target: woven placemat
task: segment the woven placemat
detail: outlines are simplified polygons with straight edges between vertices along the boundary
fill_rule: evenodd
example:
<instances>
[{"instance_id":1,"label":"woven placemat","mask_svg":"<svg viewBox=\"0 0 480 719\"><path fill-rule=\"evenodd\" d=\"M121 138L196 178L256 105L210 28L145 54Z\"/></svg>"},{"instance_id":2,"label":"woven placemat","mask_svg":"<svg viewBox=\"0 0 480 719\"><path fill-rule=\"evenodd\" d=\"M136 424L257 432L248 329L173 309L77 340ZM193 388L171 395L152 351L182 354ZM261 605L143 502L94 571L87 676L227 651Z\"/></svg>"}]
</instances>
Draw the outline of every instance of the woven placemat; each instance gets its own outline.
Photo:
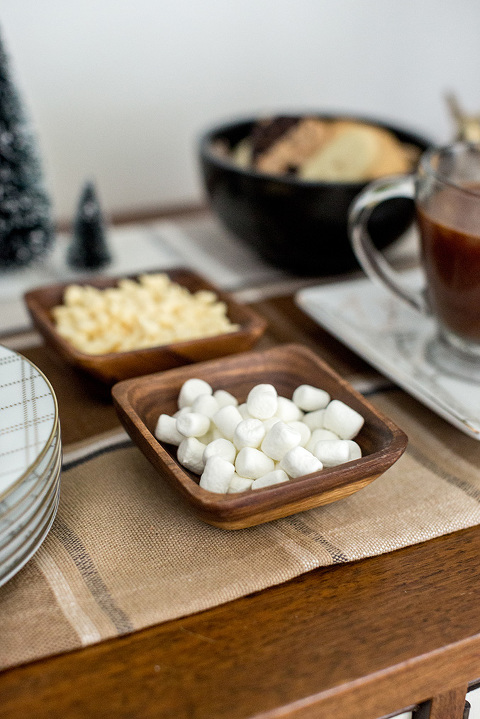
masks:
<instances>
[{"instance_id":1,"label":"woven placemat","mask_svg":"<svg viewBox=\"0 0 480 719\"><path fill-rule=\"evenodd\" d=\"M61 502L58 515L44 544L27 566L0 590L1 633L0 666L7 667L88 645L212 607L285 581L317 567L351 561L391 551L480 523L480 444L462 434L400 391L389 391L374 397L372 402L393 419L411 438L406 453L390 470L368 487L342 501L249 529L226 532L200 522L137 449L126 441L113 448L106 438L89 453L84 449L76 453L62 476Z\"/></svg>"}]
</instances>

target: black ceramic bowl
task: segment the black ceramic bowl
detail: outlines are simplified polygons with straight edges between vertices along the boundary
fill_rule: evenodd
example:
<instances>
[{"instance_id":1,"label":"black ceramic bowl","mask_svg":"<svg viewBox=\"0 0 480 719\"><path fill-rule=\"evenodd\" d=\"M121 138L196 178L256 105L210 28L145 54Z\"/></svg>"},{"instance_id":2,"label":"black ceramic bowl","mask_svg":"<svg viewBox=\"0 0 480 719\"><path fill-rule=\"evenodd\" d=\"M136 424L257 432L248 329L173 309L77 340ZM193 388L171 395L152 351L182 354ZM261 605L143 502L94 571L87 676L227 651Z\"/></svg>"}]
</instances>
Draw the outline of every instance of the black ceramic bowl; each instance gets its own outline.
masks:
<instances>
[{"instance_id":1,"label":"black ceramic bowl","mask_svg":"<svg viewBox=\"0 0 480 719\"><path fill-rule=\"evenodd\" d=\"M219 142L231 149L251 131L256 119L248 119L217 127L205 133L200 141L200 161L203 178L211 206L227 230L257 250L260 256L272 264L297 275L325 275L343 272L358 267L349 242L347 230L348 209L352 201L367 183L338 183L301 180L290 175L274 176L238 167L214 148ZM398 199L385 202L375 210L370 221L370 230L376 246L381 249L392 243L407 229L413 218L413 202ZM371 119L341 115L342 119L356 120L388 129L401 141L416 146L422 151L432 144L428 139L410 131ZM323 119L340 119L339 115L316 114Z\"/></svg>"}]
</instances>

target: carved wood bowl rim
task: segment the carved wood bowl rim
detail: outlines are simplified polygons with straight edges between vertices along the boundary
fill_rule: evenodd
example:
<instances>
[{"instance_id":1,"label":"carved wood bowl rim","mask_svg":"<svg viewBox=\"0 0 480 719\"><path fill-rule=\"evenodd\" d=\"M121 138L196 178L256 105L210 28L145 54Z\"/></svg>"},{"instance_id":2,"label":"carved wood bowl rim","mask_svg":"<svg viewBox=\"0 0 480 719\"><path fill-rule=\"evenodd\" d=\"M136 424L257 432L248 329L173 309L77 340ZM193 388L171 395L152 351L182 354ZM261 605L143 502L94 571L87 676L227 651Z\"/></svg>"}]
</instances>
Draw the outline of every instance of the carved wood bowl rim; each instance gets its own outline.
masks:
<instances>
[{"instance_id":1,"label":"carved wood bowl rim","mask_svg":"<svg viewBox=\"0 0 480 719\"><path fill-rule=\"evenodd\" d=\"M236 301L230 293L223 291L214 284L199 274L186 268L179 267L170 269L150 270L129 275L84 277L65 282L37 287L24 294L24 301L35 326L49 348L65 362L109 385L125 379L134 377L251 349L264 333L268 323L251 308ZM116 286L121 279L135 279L144 274L150 274L163 271L172 281L184 286L192 292L202 289L211 290L227 305L227 315L232 322L239 325L238 330L213 336L134 350L93 355L80 351L58 333L51 312L53 307L62 303L65 290L71 284L89 285L102 289Z\"/></svg>"},{"instance_id":2,"label":"carved wood bowl rim","mask_svg":"<svg viewBox=\"0 0 480 719\"><path fill-rule=\"evenodd\" d=\"M120 382L112 388L113 400L120 419L134 442L158 471L160 475L174 487L202 521L227 529L237 529L255 525L343 499L371 483L396 462L405 450L408 440L406 434L313 352L303 345L287 344L264 350L251 351ZM296 386L305 383L325 388L332 397L344 401L364 416L365 423L356 440L362 448L362 458L277 485L237 494L216 494L199 487L199 477L181 467L176 458L176 448L160 442L153 436L159 413L173 414L177 407L176 402L181 385L190 377L199 377L210 383L214 389L226 389L241 401L245 400L250 388L259 383L272 383L283 396L291 396Z\"/></svg>"}]
</instances>

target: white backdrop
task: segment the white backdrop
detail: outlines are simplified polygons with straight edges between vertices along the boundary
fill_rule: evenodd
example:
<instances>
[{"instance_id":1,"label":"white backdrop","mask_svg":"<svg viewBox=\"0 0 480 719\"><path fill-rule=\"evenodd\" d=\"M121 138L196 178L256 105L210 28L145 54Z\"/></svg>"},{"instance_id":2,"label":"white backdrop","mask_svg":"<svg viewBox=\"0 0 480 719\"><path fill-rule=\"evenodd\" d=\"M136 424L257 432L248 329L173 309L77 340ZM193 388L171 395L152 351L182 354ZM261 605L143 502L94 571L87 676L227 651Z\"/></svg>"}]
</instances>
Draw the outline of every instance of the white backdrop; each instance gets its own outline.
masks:
<instances>
[{"instance_id":1,"label":"white backdrop","mask_svg":"<svg viewBox=\"0 0 480 719\"><path fill-rule=\"evenodd\" d=\"M57 219L68 219L74 211L80 189L85 179L95 179L103 207L109 212L135 211L199 201L203 196L196 160L196 139L203 129L226 119L279 110L312 109L358 112L408 124L444 142L454 131L444 100L444 92L453 88L467 110L480 112L480 3L476 0L269 0L13 0L1 0L0 28L22 96L35 123Z\"/></svg>"}]
</instances>

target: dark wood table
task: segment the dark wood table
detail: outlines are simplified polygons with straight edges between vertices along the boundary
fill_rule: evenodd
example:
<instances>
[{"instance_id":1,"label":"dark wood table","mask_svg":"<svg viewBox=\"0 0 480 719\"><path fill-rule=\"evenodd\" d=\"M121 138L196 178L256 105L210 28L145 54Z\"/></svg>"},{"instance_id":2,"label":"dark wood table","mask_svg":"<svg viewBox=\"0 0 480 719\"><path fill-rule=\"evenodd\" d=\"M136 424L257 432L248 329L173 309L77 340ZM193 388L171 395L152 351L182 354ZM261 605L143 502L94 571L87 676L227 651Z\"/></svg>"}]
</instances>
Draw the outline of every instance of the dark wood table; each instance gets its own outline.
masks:
<instances>
[{"instance_id":1,"label":"dark wood table","mask_svg":"<svg viewBox=\"0 0 480 719\"><path fill-rule=\"evenodd\" d=\"M0 718L93 718L252 719L378 719L410 708L419 719L460 719L463 715L467 688L480 677L480 530L479 526L377 557L312 571L286 583L203 612L70 653L7 670L0 674ZM358 358L324 332L296 308L290 296L258 302L255 306L269 321L270 328L260 347L288 341L300 341L313 348L345 375L373 372ZM64 442L73 442L95 430L95 421L103 430L119 423L109 400L102 398L80 425L63 423ZM49 376L58 394L61 414L80 379L61 365ZM43 346L25 352L41 367L44 360Z\"/></svg>"}]
</instances>

